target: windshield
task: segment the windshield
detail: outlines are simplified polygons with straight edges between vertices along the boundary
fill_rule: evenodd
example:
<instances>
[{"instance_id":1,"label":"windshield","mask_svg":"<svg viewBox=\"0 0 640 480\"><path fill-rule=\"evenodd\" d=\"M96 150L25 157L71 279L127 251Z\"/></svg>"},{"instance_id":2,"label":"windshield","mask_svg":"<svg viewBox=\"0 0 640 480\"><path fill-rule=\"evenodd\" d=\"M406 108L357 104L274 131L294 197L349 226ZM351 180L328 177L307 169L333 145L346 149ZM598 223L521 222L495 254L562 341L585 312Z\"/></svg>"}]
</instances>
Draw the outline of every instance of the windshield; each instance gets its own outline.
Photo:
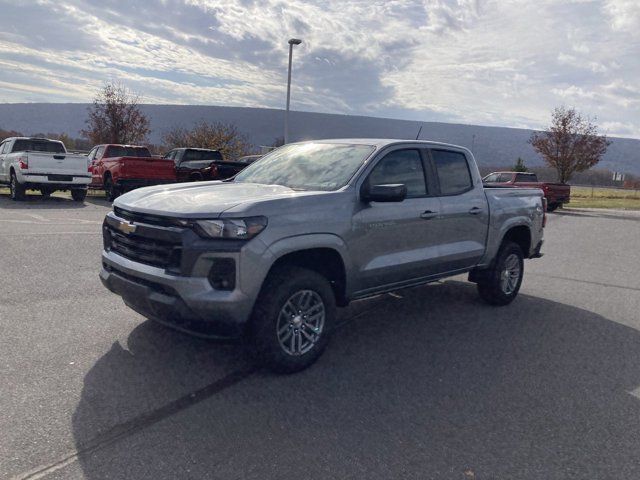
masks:
<instances>
[{"instance_id":1,"label":"windshield","mask_svg":"<svg viewBox=\"0 0 640 480\"><path fill-rule=\"evenodd\" d=\"M109 146L105 155L104 158L125 157L142 157L147 158L151 157L150 151L145 147L118 146Z\"/></svg>"},{"instance_id":2,"label":"windshield","mask_svg":"<svg viewBox=\"0 0 640 480\"><path fill-rule=\"evenodd\" d=\"M350 179L368 156L374 151L374 147L370 145L359 145L316 143L311 142L284 146L275 150L249 166L235 177L235 182L280 185L295 189L331 191L343 187Z\"/></svg>"},{"instance_id":3,"label":"windshield","mask_svg":"<svg viewBox=\"0 0 640 480\"><path fill-rule=\"evenodd\" d=\"M33 151L53 153L66 153L62 143L53 141L43 140L39 140L19 139L15 141L12 151L14 152L27 151Z\"/></svg>"},{"instance_id":4,"label":"windshield","mask_svg":"<svg viewBox=\"0 0 640 480\"><path fill-rule=\"evenodd\" d=\"M222 156L220 152L215 150L186 150L183 157L183 161L206 160L223 160Z\"/></svg>"}]
</instances>

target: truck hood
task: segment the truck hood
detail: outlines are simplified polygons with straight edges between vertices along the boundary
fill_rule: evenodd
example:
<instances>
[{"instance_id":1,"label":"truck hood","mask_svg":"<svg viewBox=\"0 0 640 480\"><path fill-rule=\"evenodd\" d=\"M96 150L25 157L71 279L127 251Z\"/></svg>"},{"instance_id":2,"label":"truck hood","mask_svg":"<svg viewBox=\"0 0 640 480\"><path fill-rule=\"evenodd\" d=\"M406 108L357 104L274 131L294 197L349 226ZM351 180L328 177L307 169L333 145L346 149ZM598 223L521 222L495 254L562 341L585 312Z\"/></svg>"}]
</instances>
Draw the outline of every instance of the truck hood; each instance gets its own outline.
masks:
<instances>
[{"instance_id":1,"label":"truck hood","mask_svg":"<svg viewBox=\"0 0 640 480\"><path fill-rule=\"evenodd\" d=\"M142 213L182 218L216 218L225 211L244 203L252 203L269 200L307 195L312 192L304 192L296 191L284 186L213 181L209 182L186 183L148 187L136 189L116 199L114 206L127 210Z\"/></svg>"}]
</instances>

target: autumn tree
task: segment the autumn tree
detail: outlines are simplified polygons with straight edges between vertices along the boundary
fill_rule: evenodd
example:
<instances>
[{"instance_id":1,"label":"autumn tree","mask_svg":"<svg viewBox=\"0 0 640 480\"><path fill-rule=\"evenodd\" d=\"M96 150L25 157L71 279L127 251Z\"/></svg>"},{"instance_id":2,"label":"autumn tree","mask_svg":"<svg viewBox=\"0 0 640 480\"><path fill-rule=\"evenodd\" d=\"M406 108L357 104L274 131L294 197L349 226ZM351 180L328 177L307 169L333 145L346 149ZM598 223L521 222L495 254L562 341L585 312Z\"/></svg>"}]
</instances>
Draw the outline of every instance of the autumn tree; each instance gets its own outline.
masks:
<instances>
[{"instance_id":1,"label":"autumn tree","mask_svg":"<svg viewBox=\"0 0 640 480\"><path fill-rule=\"evenodd\" d=\"M99 91L90 107L85 129L81 133L94 144L106 143L125 144L137 144L145 142L150 131L148 118L140 109L138 96L134 94L121 84L117 83L108 83Z\"/></svg>"},{"instance_id":2,"label":"autumn tree","mask_svg":"<svg viewBox=\"0 0 640 480\"><path fill-rule=\"evenodd\" d=\"M182 127L176 127L164 133L162 138L164 146L168 149L183 147L202 148L212 149L220 151L224 159L236 159L251 152L251 147L245 135L239 132L235 125L221 123L217 122L211 123L202 120L189 129Z\"/></svg>"},{"instance_id":3,"label":"autumn tree","mask_svg":"<svg viewBox=\"0 0 640 480\"><path fill-rule=\"evenodd\" d=\"M604 135L599 135L597 126L589 119L581 116L574 108L557 107L553 112L551 125L546 131L533 133L529 142L551 168L556 170L558 181L562 183L568 182L574 173L587 170L597 164L605 153L610 143Z\"/></svg>"}]
</instances>

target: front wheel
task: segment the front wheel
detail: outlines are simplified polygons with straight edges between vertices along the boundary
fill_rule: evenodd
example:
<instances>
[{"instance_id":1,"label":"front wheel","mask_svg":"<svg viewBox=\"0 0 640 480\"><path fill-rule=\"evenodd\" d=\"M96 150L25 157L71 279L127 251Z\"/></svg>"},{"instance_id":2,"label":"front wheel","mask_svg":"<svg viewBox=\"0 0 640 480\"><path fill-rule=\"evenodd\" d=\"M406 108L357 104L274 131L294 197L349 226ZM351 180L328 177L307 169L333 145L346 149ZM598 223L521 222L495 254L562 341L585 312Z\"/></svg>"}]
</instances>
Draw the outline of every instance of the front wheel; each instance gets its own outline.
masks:
<instances>
[{"instance_id":1,"label":"front wheel","mask_svg":"<svg viewBox=\"0 0 640 480\"><path fill-rule=\"evenodd\" d=\"M285 267L270 274L264 285L253 312L249 329L249 338L259 361L273 371L280 373L293 373L307 368L317 360L328 343L335 322L336 312L335 296L327 279L316 272L298 267Z\"/></svg>"},{"instance_id":2,"label":"front wheel","mask_svg":"<svg viewBox=\"0 0 640 480\"><path fill-rule=\"evenodd\" d=\"M21 201L25 200L26 196L26 190L25 186L19 183L16 176L15 172L12 171L10 178L10 196L12 200L17 201Z\"/></svg>"},{"instance_id":3,"label":"front wheel","mask_svg":"<svg viewBox=\"0 0 640 480\"><path fill-rule=\"evenodd\" d=\"M506 305L512 302L518 294L522 282L524 271L524 258L521 248L516 243L508 242L502 245L498 253L493 266L478 279L477 286L480 297L486 302L493 305Z\"/></svg>"},{"instance_id":4,"label":"front wheel","mask_svg":"<svg viewBox=\"0 0 640 480\"><path fill-rule=\"evenodd\" d=\"M71 191L71 195L74 201L80 202L84 201L87 195L87 189L72 189Z\"/></svg>"}]
</instances>

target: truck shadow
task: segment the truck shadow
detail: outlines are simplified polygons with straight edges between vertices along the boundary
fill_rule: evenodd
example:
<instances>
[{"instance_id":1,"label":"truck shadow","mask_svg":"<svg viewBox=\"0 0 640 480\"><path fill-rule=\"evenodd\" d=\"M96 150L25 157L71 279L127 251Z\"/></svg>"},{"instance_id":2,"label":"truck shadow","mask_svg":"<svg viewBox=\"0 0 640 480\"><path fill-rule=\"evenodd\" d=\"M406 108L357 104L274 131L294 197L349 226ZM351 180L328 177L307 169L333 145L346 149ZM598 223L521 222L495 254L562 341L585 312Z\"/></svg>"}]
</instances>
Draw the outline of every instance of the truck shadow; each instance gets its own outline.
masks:
<instances>
[{"instance_id":1,"label":"truck shadow","mask_svg":"<svg viewBox=\"0 0 640 480\"><path fill-rule=\"evenodd\" d=\"M54 195L49 197L45 197L36 193L28 193L24 201L12 201L8 193L0 192L0 208L4 209L23 210L36 208L41 209L81 209L91 205L95 205L108 207L112 204L106 200L103 196L89 196L82 202L73 201L70 196L60 196Z\"/></svg>"},{"instance_id":2,"label":"truck shadow","mask_svg":"<svg viewBox=\"0 0 640 480\"><path fill-rule=\"evenodd\" d=\"M638 466L640 443L640 400L633 394L640 382L640 337L637 331L588 311L524 294L508 307L496 308L481 304L472 285L455 280L400 292L402 298L383 297L354 305L343 315L348 318L337 331L330 347L315 367L294 376L276 376L250 366L236 346L221 345L180 335L147 321L131 332L126 348L117 344L86 374L82 396L71 421L81 468L86 478L393 478L482 479L629 478Z\"/></svg>"}]
</instances>

